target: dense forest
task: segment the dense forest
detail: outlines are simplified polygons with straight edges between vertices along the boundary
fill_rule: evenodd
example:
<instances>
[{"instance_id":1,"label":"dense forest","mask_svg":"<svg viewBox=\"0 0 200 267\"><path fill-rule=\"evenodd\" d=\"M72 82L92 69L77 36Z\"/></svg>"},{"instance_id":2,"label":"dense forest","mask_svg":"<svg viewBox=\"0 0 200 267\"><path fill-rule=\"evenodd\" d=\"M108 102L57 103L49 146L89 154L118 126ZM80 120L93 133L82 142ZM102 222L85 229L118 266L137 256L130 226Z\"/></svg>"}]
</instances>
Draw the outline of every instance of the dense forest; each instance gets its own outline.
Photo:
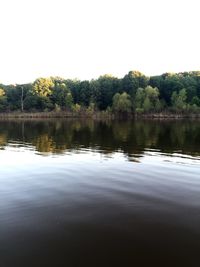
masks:
<instances>
[{"instance_id":1,"label":"dense forest","mask_svg":"<svg viewBox=\"0 0 200 267\"><path fill-rule=\"evenodd\" d=\"M97 111L101 111L105 113L126 114L130 114L135 113L140 114L165 112L184 113L200 113L200 71L177 73L166 73L159 76L148 77L137 71L131 71L121 79L108 75L101 76L97 79L87 80L83 81L77 80L63 79L59 77L39 78L32 83L28 84L6 85L0 84L0 112L25 111L23 112L52 111L70 111L77 114L84 112L87 114L92 114Z\"/></svg>"}]
</instances>

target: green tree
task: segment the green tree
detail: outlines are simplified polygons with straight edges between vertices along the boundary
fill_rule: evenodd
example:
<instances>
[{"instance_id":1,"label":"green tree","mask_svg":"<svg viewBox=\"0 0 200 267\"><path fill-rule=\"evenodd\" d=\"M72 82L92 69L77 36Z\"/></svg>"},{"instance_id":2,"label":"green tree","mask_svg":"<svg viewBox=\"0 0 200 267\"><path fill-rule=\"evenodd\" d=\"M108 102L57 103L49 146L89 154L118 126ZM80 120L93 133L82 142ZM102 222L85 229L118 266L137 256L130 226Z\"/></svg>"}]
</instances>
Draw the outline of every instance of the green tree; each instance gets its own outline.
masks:
<instances>
[{"instance_id":1,"label":"green tree","mask_svg":"<svg viewBox=\"0 0 200 267\"><path fill-rule=\"evenodd\" d=\"M91 99L92 95L91 93L91 89L89 81L83 81L80 83L79 90L79 102L84 106L89 106Z\"/></svg>"},{"instance_id":2,"label":"green tree","mask_svg":"<svg viewBox=\"0 0 200 267\"><path fill-rule=\"evenodd\" d=\"M90 116L94 114L95 108L95 104L92 102L91 102L86 110L87 115L91 115Z\"/></svg>"},{"instance_id":3,"label":"green tree","mask_svg":"<svg viewBox=\"0 0 200 267\"><path fill-rule=\"evenodd\" d=\"M71 109L73 105L73 98L71 93L68 93L66 97L66 108Z\"/></svg>"},{"instance_id":4,"label":"green tree","mask_svg":"<svg viewBox=\"0 0 200 267\"><path fill-rule=\"evenodd\" d=\"M117 78L116 78L111 75L108 74L101 76L94 82L93 80L91 83L92 90L94 94L91 100L96 103L96 106L101 110L105 110L107 107L112 105L112 99L115 93L119 91L119 85L117 82Z\"/></svg>"},{"instance_id":5,"label":"green tree","mask_svg":"<svg viewBox=\"0 0 200 267\"><path fill-rule=\"evenodd\" d=\"M129 94L134 100L136 92L138 88L145 88L148 84L149 78L145 76L145 75L138 71L131 71L126 75L125 75L122 81L123 86L123 90Z\"/></svg>"},{"instance_id":6,"label":"green tree","mask_svg":"<svg viewBox=\"0 0 200 267\"><path fill-rule=\"evenodd\" d=\"M161 108L161 103L159 99L159 92L158 88L154 88L150 86L148 86L144 89L142 88L138 88L136 93L135 102L135 106L136 112L141 112L146 111L144 112L153 111L159 111Z\"/></svg>"},{"instance_id":7,"label":"green tree","mask_svg":"<svg viewBox=\"0 0 200 267\"><path fill-rule=\"evenodd\" d=\"M7 106L7 99L4 89L0 88L0 111L5 111Z\"/></svg>"},{"instance_id":8,"label":"green tree","mask_svg":"<svg viewBox=\"0 0 200 267\"><path fill-rule=\"evenodd\" d=\"M7 86L5 90L7 98L8 105L7 109L12 111L15 110L20 110L21 108L21 88L18 86L12 85L8 85L10 86Z\"/></svg>"},{"instance_id":9,"label":"green tree","mask_svg":"<svg viewBox=\"0 0 200 267\"><path fill-rule=\"evenodd\" d=\"M76 103L76 104L72 106L72 111L77 114L79 114L81 110L81 106L80 105Z\"/></svg>"},{"instance_id":10,"label":"green tree","mask_svg":"<svg viewBox=\"0 0 200 267\"><path fill-rule=\"evenodd\" d=\"M125 92L121 93L123 94L117 93L115 94L113 98L113 105L112 107L114 111L115 112L119 114L120 112L122 115L126 115L131 112L132 104L131 100L130 95Z\"/></svg>"},{"instance_id":11,"label":"green tree","mask_svg":"<svg viewBox=\"0 0 200 267\"><path fill-rule=\"evenodd\" d=\"M147 86L145 89L146 98L150 99L149 100L148 102L146 99L146 103L144 103L147 109L146 110L147 111L152 110L152 111L156 110L154 111L159 111L159 110L161 106L159 98L159 91L157 87L154 88L150 86ZM143 108L145 109L145 107Z\"/></svg>"},{"instance_id":12,"label":"green tree","mask_svg":"<svg viewBox=\"0 0 200 267\"><path fill-rule=\"evenodd\" d=\"M172 107L176 110L181 111L186 109L187 107L186 99L187 99L186 89L182 89L177 93L178 92L173 92L171 98Z\"/></svg>"},{"instance_id":13,"label":"green tree","mask_svg":"<svg viewBox=\"0 0 200 267\"><path fill-rule=\"evenodd\" d=\"M146 112L147 112L153 109L153 106L151 102L149 97L147 95L144 100L143 106L143 110Z\"/></svg>"},{"instance_id":14,"label":"green tree","mask_svg":"<svg viewBox=\"0 0 200 267\"><path fill-rule=\"evenodd\" d=\"M50 98L55 107L55 105L57 105L61 107L62 109L65 108L71 108L71 107L73 103L73 99L70 91L67 85L60 79L61 80L56 79L53 81L54 82L54 86L52 90L52 92Z\"/></svg>"},{"instance_id":15,"label":"green tree","mask_svg":"<svg viewBox=\"0 0 200 267\"><path fill-rule=\"evenodd\" d=\"M193 106L193 104L200 107L200 98L198 96L194 96L192 99L191 103Z\"/></svg>"},{"instance_id":16,"label":"green tree","mask_svg":"<svg viewBox=\"0 0 200 267\"><path fill-rule=\"evenodd\" d=\"M142 88L138 88L136 92L135 101L135 108L136 112L143 112L144 110L143 106L145 98L145 90Z\"/></svg>"}]
</instances>

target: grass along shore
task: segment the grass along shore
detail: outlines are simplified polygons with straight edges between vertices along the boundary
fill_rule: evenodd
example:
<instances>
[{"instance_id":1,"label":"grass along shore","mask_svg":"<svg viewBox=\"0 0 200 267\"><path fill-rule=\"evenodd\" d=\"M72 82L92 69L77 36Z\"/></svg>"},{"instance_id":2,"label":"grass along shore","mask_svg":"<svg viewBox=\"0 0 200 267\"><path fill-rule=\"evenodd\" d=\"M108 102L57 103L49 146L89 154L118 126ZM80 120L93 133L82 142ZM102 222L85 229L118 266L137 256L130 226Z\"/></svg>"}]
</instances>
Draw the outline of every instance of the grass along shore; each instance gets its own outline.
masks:
<instances>
[{"instance_id":1,"label":"grass along shore","mask_svg":"<svg viewBox=\"0 0 200 267\"><path fill-rule=\"evenodd\" d=\"M196 118L200 118L200 113L174 113L170 112L150 113L145 113L141 114L137 113L127 114L116 114L109 112L101 111L90 113L85 112L81 112L77 113L68 111L63 111L55 112L57 111L41 112L22 112L18 111L20 112L6 112L0 113L0 119L14 118L18 119L41 118L92 118L97 119L104 118L108 118L112 119L117 118L150 118L167 119Z\"/></svg>"}]
</instances>

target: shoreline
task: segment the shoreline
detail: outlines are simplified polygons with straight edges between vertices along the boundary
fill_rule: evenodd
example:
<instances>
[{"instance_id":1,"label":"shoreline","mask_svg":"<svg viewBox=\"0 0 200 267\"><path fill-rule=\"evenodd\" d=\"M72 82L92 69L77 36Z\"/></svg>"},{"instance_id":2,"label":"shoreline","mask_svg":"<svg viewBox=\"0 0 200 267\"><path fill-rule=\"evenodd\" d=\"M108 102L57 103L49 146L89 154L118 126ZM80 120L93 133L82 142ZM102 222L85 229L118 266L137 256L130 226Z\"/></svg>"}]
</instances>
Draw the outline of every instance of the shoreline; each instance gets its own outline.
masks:
<instances>
[{"instance_id":1,"label":"shoreline","mask_svg":"<svg viewBox=\"0 0 200 267\"><path fill-rule=\"evenodd\" d=\"M67 111L60 112L56 112L51 112L14 112L0 113L0 119L48 119L59 118L64 119L68 118L75 119L161 119L165 120L172 119L200 119L200 114L196 113L197 114L191 113L192 114L187 113L183 114L175 113L159 113L137 114L131 114L125 117L121 116L111 113L108 114L103 111L104 112L98 112L91 114L81 113L65 112Z\"/></svg>"}]
</instances>

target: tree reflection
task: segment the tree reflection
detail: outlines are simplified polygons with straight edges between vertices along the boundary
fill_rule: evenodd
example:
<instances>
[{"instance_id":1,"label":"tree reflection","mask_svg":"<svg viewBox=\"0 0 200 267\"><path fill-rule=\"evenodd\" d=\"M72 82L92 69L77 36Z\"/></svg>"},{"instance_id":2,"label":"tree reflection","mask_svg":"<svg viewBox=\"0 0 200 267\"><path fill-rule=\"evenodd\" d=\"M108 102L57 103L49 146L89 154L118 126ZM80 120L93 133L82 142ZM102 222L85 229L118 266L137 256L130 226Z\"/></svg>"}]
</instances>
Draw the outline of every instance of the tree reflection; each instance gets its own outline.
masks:
<instances>
[{"instance_id":1,"label":"tree reflection","mask_svg":"<svg viewBox=\"0 0 200 267\"><path fill-rule=\"evenodd\" d=\"M10 121L0 121L0 149L5 148L9 143L14 141L21 145L29 143L40 153L53 153L58 154L73 150L78 150L84 148L94 149L105 154L111 154L116 151L122 151L131 160L142 156L146 148L157 149L165 153L179 152L192 155L200 155L200 125L199 121L112 121L77 120L76 120L54 120Z\"/></svg>"}]
</instances>

